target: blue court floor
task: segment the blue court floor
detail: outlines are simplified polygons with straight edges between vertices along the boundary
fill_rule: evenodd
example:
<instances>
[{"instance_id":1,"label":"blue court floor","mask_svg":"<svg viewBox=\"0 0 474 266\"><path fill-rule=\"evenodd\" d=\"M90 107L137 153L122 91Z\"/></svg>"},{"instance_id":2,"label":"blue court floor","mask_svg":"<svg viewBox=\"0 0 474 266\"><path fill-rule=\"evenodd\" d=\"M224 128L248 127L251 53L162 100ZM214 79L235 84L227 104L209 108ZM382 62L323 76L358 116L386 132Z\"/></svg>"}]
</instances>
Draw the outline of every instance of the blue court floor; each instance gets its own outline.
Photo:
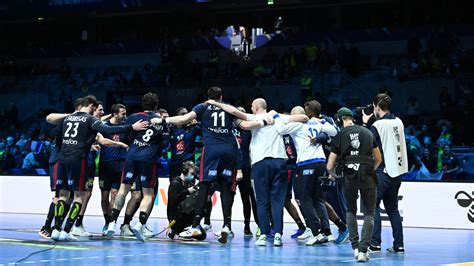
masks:
<instances>
[{"instance_id":1,"label":"blue court floor","mask_svg":"<svg viewBox=\"0 0 474 266\"><path fill-rule=\"evenodd\" d=\"M54 246L53 242L43 239L37 234L37 230L43 225L44 215L0 214L0 265L11 265L33 252L44 251L33 255L18 264L43 265L148 265L259 265L267 264L278 265L301 265L305 264L336 265L346 265L355 264L349 244L336 245L331 243L307 247L304 243L289 238L296 228L295 224L285 224L285 233L283 237L283 247L273 247L270 241L267 247L254 247L255 238L243 238L243 223L237 221L233 223L234 238L226 245L219 244L212 232L204 242L191 242L173 241L166 238L164 234L144 244L133 239L123 239L106 240L98 236L103 222L101 217L85 216L84 221L85 227L98 235L92 239L85 239L79 242L60 242ZM474 230L454 230L405 228L405 254L387 254L386 252L371 254L370 265L438 265L470 262L474 264ZM165 227L166 221L162 219L150 219L149 224L155 232L159 232ZM383 232L383 251L391 245L391 229L384 227ZM221 227L221 221L213 221L214 231ZM251 228L255 232L255 225Z\"/></svg>"}]
</instances>

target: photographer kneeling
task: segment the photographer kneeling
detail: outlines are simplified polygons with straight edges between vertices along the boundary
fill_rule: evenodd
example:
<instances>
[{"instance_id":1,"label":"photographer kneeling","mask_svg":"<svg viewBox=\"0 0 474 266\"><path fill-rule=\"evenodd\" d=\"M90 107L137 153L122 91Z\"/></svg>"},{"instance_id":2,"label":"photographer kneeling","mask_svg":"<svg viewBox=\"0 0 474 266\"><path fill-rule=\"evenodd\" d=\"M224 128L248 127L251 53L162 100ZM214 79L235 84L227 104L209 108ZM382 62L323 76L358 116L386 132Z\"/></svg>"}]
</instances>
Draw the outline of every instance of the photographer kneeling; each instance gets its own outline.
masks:
<instances>
[{"instance_id":1,"label":"photographer kneeling","mask_svg":"<svg viewBox=\"0 0 474 266\"><path fill-rule=\"evenodd\" d=\"M192 224L195 214L196 197L198 188L194 184L195 181L196 167L192 161L185 161L182 165L182 170L180 175L172 179L168 191L168 198L167 215L170 225L171 230L168 234L168 237L172 239L186 228Z\"/></svg>"}]
</instances>

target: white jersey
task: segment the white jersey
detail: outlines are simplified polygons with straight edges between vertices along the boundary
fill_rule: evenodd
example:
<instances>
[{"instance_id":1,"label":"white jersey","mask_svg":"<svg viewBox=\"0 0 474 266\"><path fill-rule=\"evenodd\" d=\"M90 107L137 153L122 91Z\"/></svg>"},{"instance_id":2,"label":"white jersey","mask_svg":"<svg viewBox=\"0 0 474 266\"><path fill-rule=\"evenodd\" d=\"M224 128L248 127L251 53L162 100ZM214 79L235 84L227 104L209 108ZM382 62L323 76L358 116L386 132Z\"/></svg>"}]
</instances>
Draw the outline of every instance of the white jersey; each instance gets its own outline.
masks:
<instances>
[{"instance_id":1,"label":"white jersey","mask_svg":"<svg viewBox=\"0 0 474 266\"><path fill-rule=\"evenodd\" d=\"M251 130L252 136L250 144L250 156L252 165L266 158L275 158L288 159L285 150L283 139L274 126L269 125L258 129ZM263 120L268 114L264 114L248 115L248 120L255 121Z\"/></svg>"},{"instance_id":2,"label":"white jersey","mask_svg":"<svg viewBox=\"0 0 474 266\"><path fill-rule=\"evenodd\" d=\"M299 166L317 162L326 162L326 157L323 148L321 144L311 145L310 138L311 136L313 138L324 132L330 137L334 137L337 133L337 129L330 123L325 121L324 119L320 122L315 119L312 119L305 123L297 122L292 122L285 125L283 119L279 117L275 117L275 129L282 135L289 135L293 138L297 152L297 165Z\"/></svg>"},{"instance_id":3,"label":"white jersey","mask_svg":"<svg viewBox=\"0 0 474 266\"><path fill-rule=\"evenodd\" d=\"M385 171L389 176L394 178L399 176L408 172L408 166L407 151L405 139L403 122L397 117L394 119L380 119L373 123L373 127L376 129L381 141L383 156L383 161L385 165L384 173Z\"/></svg>"}]
</instances>

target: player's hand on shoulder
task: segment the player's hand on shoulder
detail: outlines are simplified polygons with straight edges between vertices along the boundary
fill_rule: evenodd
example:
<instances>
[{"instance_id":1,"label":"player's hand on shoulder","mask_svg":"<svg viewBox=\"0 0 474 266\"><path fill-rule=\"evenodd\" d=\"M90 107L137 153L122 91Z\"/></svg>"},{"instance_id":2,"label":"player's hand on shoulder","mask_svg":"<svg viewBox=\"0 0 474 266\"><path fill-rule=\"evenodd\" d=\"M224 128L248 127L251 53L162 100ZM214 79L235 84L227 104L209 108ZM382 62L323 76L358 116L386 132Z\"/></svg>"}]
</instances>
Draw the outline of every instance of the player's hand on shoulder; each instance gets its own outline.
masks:
<instances>
[{"instance_id":1,"label":"player's hand on shoulder","mask_svg":"<svg viewBox=\"0 0 474 266\"><path fill-rule=\"evenodd\" d=\"M132 125L134 131L139 131L146 130L149 125L149 122L141 120L140 120L136 122Z\"/></svg>"},{"instance_id":2,"label":"player's hand on shoulder","mask_svg":"<svg viewBox=\"0 0 474 266\"><path fill-rule=\"evenodd\" d=\"M206 103L212 105L216 105L217 102L214 100L210 99L206 101Z\"/></svg>"},{"instance_id":3,"label":"player's hand on shoulder","mask_svg":"<svg viewBox=\"0 0 474 266\"><path fill-rule=\"evenodd\" d=\"M93 144L91 147L91 151L99 151L100 149L100 145L98 144Z\"/></svg>"},{"instance_id":4,"label":"player's hand on shoulder","mask_svg":"<svg viewBox=\"0 0 474 266\"><path fill-rule=\"evenodd\" d=\"M151 124L162 124L163 120L162 118L153 118L150 120Z\"/></svg>"},{"instance_id":5,"label":"player's hand on shoulder","mask_svg":"<svg viewBox=\"0 0 474 266\"><path fill-rule=\"evenodd\" d=\"M267 125L271 125L275 123L274 122L273 115L267 114L268 115L264 118L267 124Z\"/></svg>"}]
</instances>

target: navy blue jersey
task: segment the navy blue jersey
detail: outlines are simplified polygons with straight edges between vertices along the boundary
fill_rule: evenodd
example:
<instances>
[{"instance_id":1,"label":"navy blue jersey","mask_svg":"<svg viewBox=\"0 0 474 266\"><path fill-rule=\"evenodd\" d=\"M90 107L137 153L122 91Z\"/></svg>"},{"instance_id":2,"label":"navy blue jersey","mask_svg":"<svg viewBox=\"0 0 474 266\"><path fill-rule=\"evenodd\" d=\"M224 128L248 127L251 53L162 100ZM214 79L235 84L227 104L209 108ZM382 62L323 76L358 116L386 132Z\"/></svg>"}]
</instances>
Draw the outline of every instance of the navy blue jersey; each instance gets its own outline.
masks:
<instances>
[{"instance_id":1,"label":"navy blue jersey","mask_svg":"<svg viewBox=\"0 0 474 266\"><path fill-rule=\"evenodd\" d=\"M97 157L100 153L99 151L90 150L87 157L87 166L90 167L95 167L95 161Z\"/></svg>"},{"instance_id":2,"label":"navy blue jersey","mask_svg":"<svg viewBox=\"0 0 474 266\"><path fill-rule=\"evenodd\" d=\"M218 144L231 144L236 145L236 141L234 136L232 132L234 116L230 114L215 106L203 103L196 105L193 109L197 116L197 120L201 121L203 132L203 145L206 146Z\"/></svg>"},{"instance_id":3,"label":"navy blue jersey","mask_svg":"<svg viewBox=\"0 0 474 266\"><path fill-rule=\"evenodd\" d=\"M129 150L126 157L127 160L136 161L152 162L155 163L160 155L162 147L162 135L164 130L163 126L158 124L154 125L150 124L150 125L146 130L140 131L134 131L131 136L131 142L129 146ZM132 124L140 120L146 121L150 122L152 118L160 118L160 116L155 113L151 112L142 112L131 115L127 120L125 124Z\"/></svg>"},{"instance_id":4,"label":"navy blue jersey","mask_svg":"<svg viewBox=\"0 0 474 266\"><path fill-rule=\"evenodd\" d=\"M125 148L121 147L110 147L102 145L101 144L100 159L102 162L120 160L124 160L126 157L127 151ZM128 133L123 133L119 134L103 134L104 137L111 140L118 142L125 142L128 138ZM111 127L124 125L122 124L114 124L109 121L108 120L105 124Z\"/></svg>"},{"instance_id":5,"label":"navy blue jersey","mask_svg":"<svg viewBox=\"0 0 474 266\"><path fill-rule=\"evenodd\" d=\"M78 157L86 158L89 151L96 138L97 132L104 134L109 133L121 133L128 132L132 129L132 125L126 126L121 126L109 127L105 125L98 119L84 112L77 112L70 115L66 116L60 124L62 129L62 141L59 155L61 159L65 158Z\"/></svg>"},{"instance_id":6,"label":"navy blue jersey","mask_svg":"<svg viewBox=\"0 0 474 266\"><path fill-rule=\"evenodd\" d=\"M251 140L251 131L245 130L243 130L239 128L235 128L234 127L233 132L240 147L239 151L240 155L240 157L238 161L237 162L237 167L238 169L249 168L251 167L250 158L250 150L249 148Z\"/></svg>"},{"instance_id":7,"label":"navy blue jersey","mask_svg":"<svg viewBox=\"0 0 474 266\"><path fill-rule=\"evenodd\" d=\"M179 128L175 126L170 127L170 140L171 160L171 164L181 163L186 160L193 160L195 147L196 147L195 139L197 135L199 135L201 131L201 127L196 125Z\"/></svg>"},{"instance_id":8,"label":"navy blue jersey","mask_svg":"<svg viewBox=\"0 0 474 266\"><path fill-rule=\"evenodd\" d=\"M290 135L284 135L283 138L284 143L286 152L288 157L287 163L288 167L292 167L296 168L297 153L296 150L293 139L292 139Z\"/></svg>"}]
</instances>

